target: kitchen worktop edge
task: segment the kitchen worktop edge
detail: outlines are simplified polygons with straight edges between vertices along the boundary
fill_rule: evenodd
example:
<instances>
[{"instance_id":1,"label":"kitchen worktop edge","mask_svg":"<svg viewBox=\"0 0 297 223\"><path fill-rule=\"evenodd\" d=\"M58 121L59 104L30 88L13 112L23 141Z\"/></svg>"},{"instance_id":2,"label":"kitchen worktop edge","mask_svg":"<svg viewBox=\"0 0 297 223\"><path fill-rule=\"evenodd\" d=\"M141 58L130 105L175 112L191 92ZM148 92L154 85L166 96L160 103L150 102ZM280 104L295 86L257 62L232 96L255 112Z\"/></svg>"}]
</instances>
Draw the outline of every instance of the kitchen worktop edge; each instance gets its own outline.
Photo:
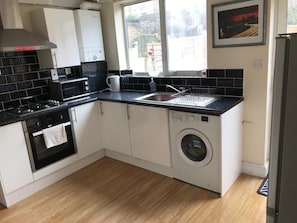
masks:
<instances>
[{"instance_id":1,"label":"kitchen worktop edge","mask_svg":"<svg viewBox=\"0 0 297 223\"><path fill-rule=\"evenodd\" d=\"M243 97L219 96L219 99L205 107L179 105L161 102L162 103L153 101L151 102L136 100L136 98L143 96L150 92L119 91L121 92L108 92L94 93L86 97L81 98L63 103L64 107L66 103L69 108L98 100L103 101L107 101L114 102L131 104L147 106L159 107L166 108L172 110L205 114L206 115L214 115L218 116L222 114L238 104L243 101ZM24 120L24 118L19 117L9 114L8 112L2 111L0 114L0 126L11 124L16 122Z\"/></svg>"}]
</instances>

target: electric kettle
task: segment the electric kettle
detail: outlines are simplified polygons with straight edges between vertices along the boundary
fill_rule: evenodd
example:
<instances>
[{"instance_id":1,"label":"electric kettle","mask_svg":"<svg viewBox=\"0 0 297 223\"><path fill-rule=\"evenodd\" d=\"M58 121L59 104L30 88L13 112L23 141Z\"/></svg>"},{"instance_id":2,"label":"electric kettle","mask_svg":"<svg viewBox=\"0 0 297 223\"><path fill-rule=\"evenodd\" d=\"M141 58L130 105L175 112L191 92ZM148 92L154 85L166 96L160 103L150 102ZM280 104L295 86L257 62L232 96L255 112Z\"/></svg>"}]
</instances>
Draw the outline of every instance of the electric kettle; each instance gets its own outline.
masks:
<instances>
[{"instance_id":1,"label":"electric kettle","mask_svg":"<svg viewBox=\"0 0 297 223\"><path fill-rule=\"evenodd\" d=\"M108 76L106 79L106 83L108 86L111 92L112 91L120 91L120 76L116 75L110 75L112 76Z\"/></svg>"}]
</instances>

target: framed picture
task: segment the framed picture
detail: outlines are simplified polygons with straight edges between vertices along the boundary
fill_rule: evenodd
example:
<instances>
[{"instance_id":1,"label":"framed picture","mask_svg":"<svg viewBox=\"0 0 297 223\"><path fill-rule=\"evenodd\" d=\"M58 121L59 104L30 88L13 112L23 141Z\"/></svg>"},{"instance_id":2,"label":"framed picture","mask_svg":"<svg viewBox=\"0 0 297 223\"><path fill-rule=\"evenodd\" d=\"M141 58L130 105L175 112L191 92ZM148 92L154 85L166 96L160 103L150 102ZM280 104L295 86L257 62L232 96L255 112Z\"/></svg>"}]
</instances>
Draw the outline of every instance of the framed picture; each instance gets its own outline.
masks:
<instances>
[{"instance_id":1,"label":"framed picture","mask_svg":"<svg viewBox=\"0 0 297 223\"><path fill-rule=\"evenodd\" d=\"M265 36L266 8L265 0L247 0L243 1L235 1L223 3L216 4L212 5L213 38L213 47L228 47L239 46L260 45L265 44Z\"/></svg>"}]
</instances>

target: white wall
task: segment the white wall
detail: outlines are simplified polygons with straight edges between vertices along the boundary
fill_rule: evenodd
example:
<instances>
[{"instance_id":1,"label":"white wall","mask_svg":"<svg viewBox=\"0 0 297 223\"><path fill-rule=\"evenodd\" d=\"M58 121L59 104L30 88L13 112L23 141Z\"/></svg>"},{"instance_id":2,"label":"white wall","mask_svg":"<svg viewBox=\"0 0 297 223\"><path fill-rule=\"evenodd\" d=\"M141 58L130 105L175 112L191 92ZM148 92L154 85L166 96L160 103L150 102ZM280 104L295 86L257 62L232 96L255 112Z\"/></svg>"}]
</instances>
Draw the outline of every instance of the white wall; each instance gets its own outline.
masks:
<instances>
[{"instance_id":1,"label":"white wall","mask_svg":"<svg viewBox=\"0 0 297 223\"><path fill-rule=\"evenodd\" d=\"M208 67L209 69L222 68L244 68L244 112L243 135L243 161L256 164L261 166L266 164L267 156L267 145L265 145L265 136L267 96L268 72L268 60L269 44L270 44L268 36L270 30L269 27L269 19L267 19L267 36L265 45L221 48L212 48L212 30L211 5L218 3L225 2L225 0L212 0L208 2L208 7ZM259 68L253 64L259 60L263 62L263 66ZM269 18L269 10L267 11L267 18ZM270 4L266 7L270 9Z\"/></svg>"}]
</instances>

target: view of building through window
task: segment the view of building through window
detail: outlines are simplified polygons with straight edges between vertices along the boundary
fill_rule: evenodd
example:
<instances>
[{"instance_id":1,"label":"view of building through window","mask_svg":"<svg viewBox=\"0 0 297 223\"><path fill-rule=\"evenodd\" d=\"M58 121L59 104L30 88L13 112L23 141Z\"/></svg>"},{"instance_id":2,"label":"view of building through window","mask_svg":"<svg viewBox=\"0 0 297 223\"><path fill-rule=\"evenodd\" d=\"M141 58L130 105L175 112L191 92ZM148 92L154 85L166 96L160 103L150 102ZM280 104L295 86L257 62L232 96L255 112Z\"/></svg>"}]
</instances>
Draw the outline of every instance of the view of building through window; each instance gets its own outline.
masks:
<instances>
[{"instance_id":1,"label":"view of building through window","mask_svg":"<svg viewBox=\"0 0 297 223\"><path fill-rule=\"evenodd\" d=\"M288 4L287 17L287 32L289 33L293 33L297 32L297 0L288 0Z\"/></svg>"},{"instance_id":2,"label":"view of building through window","mask_svg":"<svg viewBox=\"0 0 297 223\"><path fill-rule=\"evenodd\" d=\"M168 58L168 64L169 70L201 70L206 68L207 58L207 43L206 20L206 0L186 0L180 1L170 0L166 0L166 30L167 36Z\"/></svg>"},{"instance_id":3,"label":"view of building through window","mask_svg":"<svg viewBox=\"0 0 297 223\"><path fill-rule=\"evenodd\" d=\"M128 46L128 50L130 69L131 69L137 72L147 72L162 71L162 50L161 43L160 26L159 5L158 1L154 0L131 5L129 6L125 6L124 8L126 27Z\"/></svg>"},{"instance_id":4,"label":"view of building through window","mask_svg":"<svg viewBox=\"0 0 297 223\"><path fill-rule=\"evenodd\" d=\"M198 70L206 69L207 59L206 24L206 0L196 1L198 0L187 0L181 1L169 0L165 0L165 9L159 9L159 0L153 0L124 6L124 8L127 42L130 69L136 72L163 72L163 63L167 63L169 71ZM167 55L168 61L163 61L162 54L162 44L166 44L167 48ZM160 10L165 10L165 24L162 26L160 24ZM166 27L166 40L161 41L161 29L160 27Z\"/></svg>"}]
</instances>

